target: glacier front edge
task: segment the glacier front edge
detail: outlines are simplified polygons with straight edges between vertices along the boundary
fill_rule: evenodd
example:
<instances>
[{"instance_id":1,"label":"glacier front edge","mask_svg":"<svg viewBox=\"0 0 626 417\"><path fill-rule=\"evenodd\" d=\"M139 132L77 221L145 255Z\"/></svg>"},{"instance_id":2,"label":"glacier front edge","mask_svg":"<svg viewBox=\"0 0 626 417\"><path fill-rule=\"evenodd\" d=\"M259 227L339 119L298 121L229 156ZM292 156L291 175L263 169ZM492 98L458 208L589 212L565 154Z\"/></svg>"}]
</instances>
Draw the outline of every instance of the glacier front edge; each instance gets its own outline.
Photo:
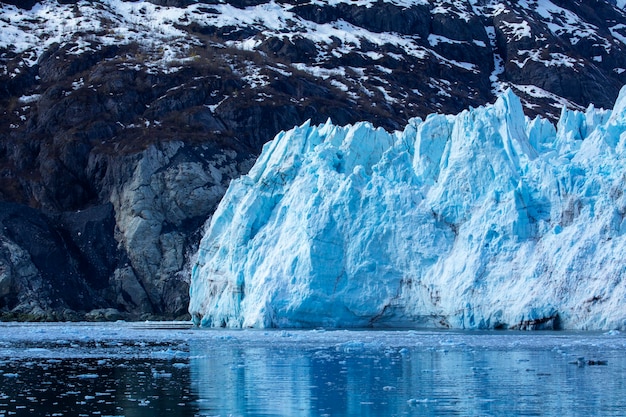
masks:
<instances>
[{"instance_id":1,"label":"glacier front edge","mask_svg":"<svg viewBox=\"0 0 626 417\"><path fill-rule=\"evenodd\" d=\"M437 115L412 120L402 132L390 133L366 123L340 127L329 122L316 128L308 123L277 135L265 148L249 174L232 181L202 240L192 274L190 312L196 324L213 327L386 327L626 329L626 233L626 92L623 88L612 112L590 108L584 113L564 109L556 127L545 119L527 119L519 100L509 89L493 105L465 111L455 116Z\"/></svg>"}]
</instances>

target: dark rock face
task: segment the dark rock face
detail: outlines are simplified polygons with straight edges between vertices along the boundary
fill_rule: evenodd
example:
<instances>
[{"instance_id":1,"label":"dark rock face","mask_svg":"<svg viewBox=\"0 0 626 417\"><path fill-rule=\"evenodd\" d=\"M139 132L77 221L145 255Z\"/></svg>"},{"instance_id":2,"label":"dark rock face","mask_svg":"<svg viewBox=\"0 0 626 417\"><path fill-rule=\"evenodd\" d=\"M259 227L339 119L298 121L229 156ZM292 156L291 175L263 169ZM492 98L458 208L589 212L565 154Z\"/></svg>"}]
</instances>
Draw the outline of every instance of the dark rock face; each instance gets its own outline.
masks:
<instances>
[{"instance_id":1,"label":"dark rock face","mask_svg":"<svg viewBox=\"0 0 626 417\"><path fill-rule=\"evenodd\" d=\"M33 6L39 2L36 0L6 0L8 1L4 1L4 3L17 6L18 7L23 9L28 10L32 9Z\"/></svg>"},{"instance_id":2,"label":"dark rock face","mask_svg":"<svg viewBox=\"0 0 626 417\"><path fill-rule=\"evenodd\" d=\"M294 7L293 11L302 18L321 24L329 23L342 19L354 25L377 33L388 32L395 32L407 35L416 35L422 38L427 38L431 21L430 6L419 4L409 8L378 0L368 7L347 3L340 3L330 6L322 6L318 4L301 4Z\"/></svg>"},{"instance_id":3,"label":"dark rock face","mask_svg":"<svg viewBox=\"0 0 626 417\"><path fill-rule=\"evenodd\" d=\"M279 132L310 119L315 125L330 118L339 125L366 120L390 130L404 126L409 118L435 112L452 113L494 101L496 92L510 86L521 96L529 114L558 115L562 101L572 107L611 106L626 77L626 16L609 1L553 1L549 15L526 2L444 1L413 4L381 1L319 3L305 0L269 2L265 0L167 0L127 1L123 10L101 2L46 0L46 14L31 1L0 3L13 11L0 17L0 32L15 33L24 42L0 41L0 317L32 319L105 319L153 317L185 317L188 300L188 268L203 227L232 180L247 171L267 140Z\"/></svg>"},{"instance_id":4,"label":"dark rock face","mask_svg":"<svg viewBox=\"0 0 626 417\"><path fill-rule=\"evenodd\" d=\"M0 253L2 268L0 278L4 288L0 302L1 306L15 314L22 314L40 319L49 318L65 318L69 311L90 310L98 300L85 281L78 261L74 256L74 250L49 220L37 210L11 203L0 203L0 220L2 249Z\"/></svg>"}]
</instances>

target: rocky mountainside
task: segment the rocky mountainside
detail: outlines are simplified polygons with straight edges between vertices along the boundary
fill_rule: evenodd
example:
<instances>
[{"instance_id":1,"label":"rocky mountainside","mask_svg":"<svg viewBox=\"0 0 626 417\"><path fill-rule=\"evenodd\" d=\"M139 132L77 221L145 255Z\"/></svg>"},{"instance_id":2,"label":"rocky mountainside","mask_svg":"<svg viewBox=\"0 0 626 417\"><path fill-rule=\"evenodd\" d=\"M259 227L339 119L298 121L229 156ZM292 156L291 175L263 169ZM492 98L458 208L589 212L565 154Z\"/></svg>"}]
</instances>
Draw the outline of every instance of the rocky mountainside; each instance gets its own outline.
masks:
<instances>
[{"instance_id":1,"label":"rocky mountainside","mask_svg":"<svg viewBox=\"0 0 626 417\"><path fill-rule=\"evenodd\" d=\"M610 1L381 0L205 1L181 0L121 1L31 0L0 2L0 316L10 319L102 319L155 317L185 317L189 300L189 268L204 226L232 179L248 172L267 139L309 119L316 125L330 118L339 125L365 120L391 131L403 127L411 117L454 112L492 102L508 87L520 97L527 115L540 114L556 121L563 106L580 111L590 105L611 107L626 79L626 16L624 0Z\"/></svg>"}]
</instances>

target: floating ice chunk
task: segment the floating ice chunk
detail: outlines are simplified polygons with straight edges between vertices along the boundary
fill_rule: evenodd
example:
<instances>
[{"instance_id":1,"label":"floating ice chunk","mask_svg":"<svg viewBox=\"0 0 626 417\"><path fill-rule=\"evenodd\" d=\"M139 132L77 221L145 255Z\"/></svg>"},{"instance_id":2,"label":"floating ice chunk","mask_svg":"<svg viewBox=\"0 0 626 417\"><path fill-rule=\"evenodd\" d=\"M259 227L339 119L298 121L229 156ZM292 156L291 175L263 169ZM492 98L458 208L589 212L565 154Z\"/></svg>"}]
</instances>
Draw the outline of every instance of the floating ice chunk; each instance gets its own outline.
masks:
<instances>
[{"instance_id":1,"label":"floating ice chunk","mask_svg":"<svg viewBox=\"0 0 626 417\"><path fill-rule=\"evenodd\" d=\"M356 341L349 341L343 343L336 346L336 350L338 351L342 351L347 353L352 352L357 352L361 351L365 349L365 344L364 342Z\"/></svg>"},{"instance_id":2,"label":"floating ice chunk","mask_svg":"<svg viewBox=\"0 0 626 417\"><path fill-rule=\"evenodd\" d=\"M50 351L49 349L41 348L30 348L26 349L27 354L28 353L39 354L45 354L50 353Z\"/></svg>"},{"instance_id":3,"label":"floating ice chunk","mask_svg":"<svg viewBox=\"0 0 626 417\"><path fill-rule=\"evenodd\" d=\"M153 369L152 372L152 377L156 379L161 378L170 378L172 377L172 373L167 372Z\"/></svg>"},{"instance_id":4,"label":"floating ice chunk","mask_svg":"<svg viewBox=\"0 0 626 417\"><path fill-rule=\"evenodd\" d=\"M80 374L75 376L76 378L81 379L95 379L101 377L97 374L93 373L88 373L86 374Z\"/></svg>"},{"instance_id":5,"label":"floating ice chunk","mask_svg":"<svg viewBox=\"0 0 626 417\"><path fill-rule=\"evenodd\" d=\"M186 368L190 366L189 363L183 363L177 362L172 364L173 367L179 369Z\"/></svg>"},{"instance_id":6,"label":"floating ice chunk","mask_svg":"<svg viewBox=\"0 0 626 417\"><path fill-rule=\"evenodd\" d=\"M418 399L412 398L408 400L407 399L407 403L412 406L418 405L419 404L423 404L434 403L439 402L435 399L429 399L427 398L423 399Z\"/></svg>"}]
</instances>

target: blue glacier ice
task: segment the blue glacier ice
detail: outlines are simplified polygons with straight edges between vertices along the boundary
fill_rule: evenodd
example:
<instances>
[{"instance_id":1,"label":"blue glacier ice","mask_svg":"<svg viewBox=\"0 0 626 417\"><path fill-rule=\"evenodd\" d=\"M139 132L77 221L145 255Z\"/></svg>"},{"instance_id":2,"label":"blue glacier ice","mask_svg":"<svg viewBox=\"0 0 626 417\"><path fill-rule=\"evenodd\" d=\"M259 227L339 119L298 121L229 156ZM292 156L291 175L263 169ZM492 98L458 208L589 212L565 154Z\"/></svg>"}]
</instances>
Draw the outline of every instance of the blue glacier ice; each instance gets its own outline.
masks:
<instances>
[{"instance_id":1,"label":"blue glacier ice","mask_svg":"<svg viewBox=\"0 0 626 417\"><path fill-rule=\"evenodd\" d=\"M404 327L626 329L626 88L623 88L612 111L589 107L586 113L563 109L556 127L544 118L527 119L518 98L508 90L492 105L468 110L456 115L432 115L411 120L403 131L390 133L366 123L345 126L305 124L277 135L265 148L249 174L233 181L208 225L192 271L190 312L196 325L242 327L337 327L400 326Z\"/></svg>"}]
</instances>

